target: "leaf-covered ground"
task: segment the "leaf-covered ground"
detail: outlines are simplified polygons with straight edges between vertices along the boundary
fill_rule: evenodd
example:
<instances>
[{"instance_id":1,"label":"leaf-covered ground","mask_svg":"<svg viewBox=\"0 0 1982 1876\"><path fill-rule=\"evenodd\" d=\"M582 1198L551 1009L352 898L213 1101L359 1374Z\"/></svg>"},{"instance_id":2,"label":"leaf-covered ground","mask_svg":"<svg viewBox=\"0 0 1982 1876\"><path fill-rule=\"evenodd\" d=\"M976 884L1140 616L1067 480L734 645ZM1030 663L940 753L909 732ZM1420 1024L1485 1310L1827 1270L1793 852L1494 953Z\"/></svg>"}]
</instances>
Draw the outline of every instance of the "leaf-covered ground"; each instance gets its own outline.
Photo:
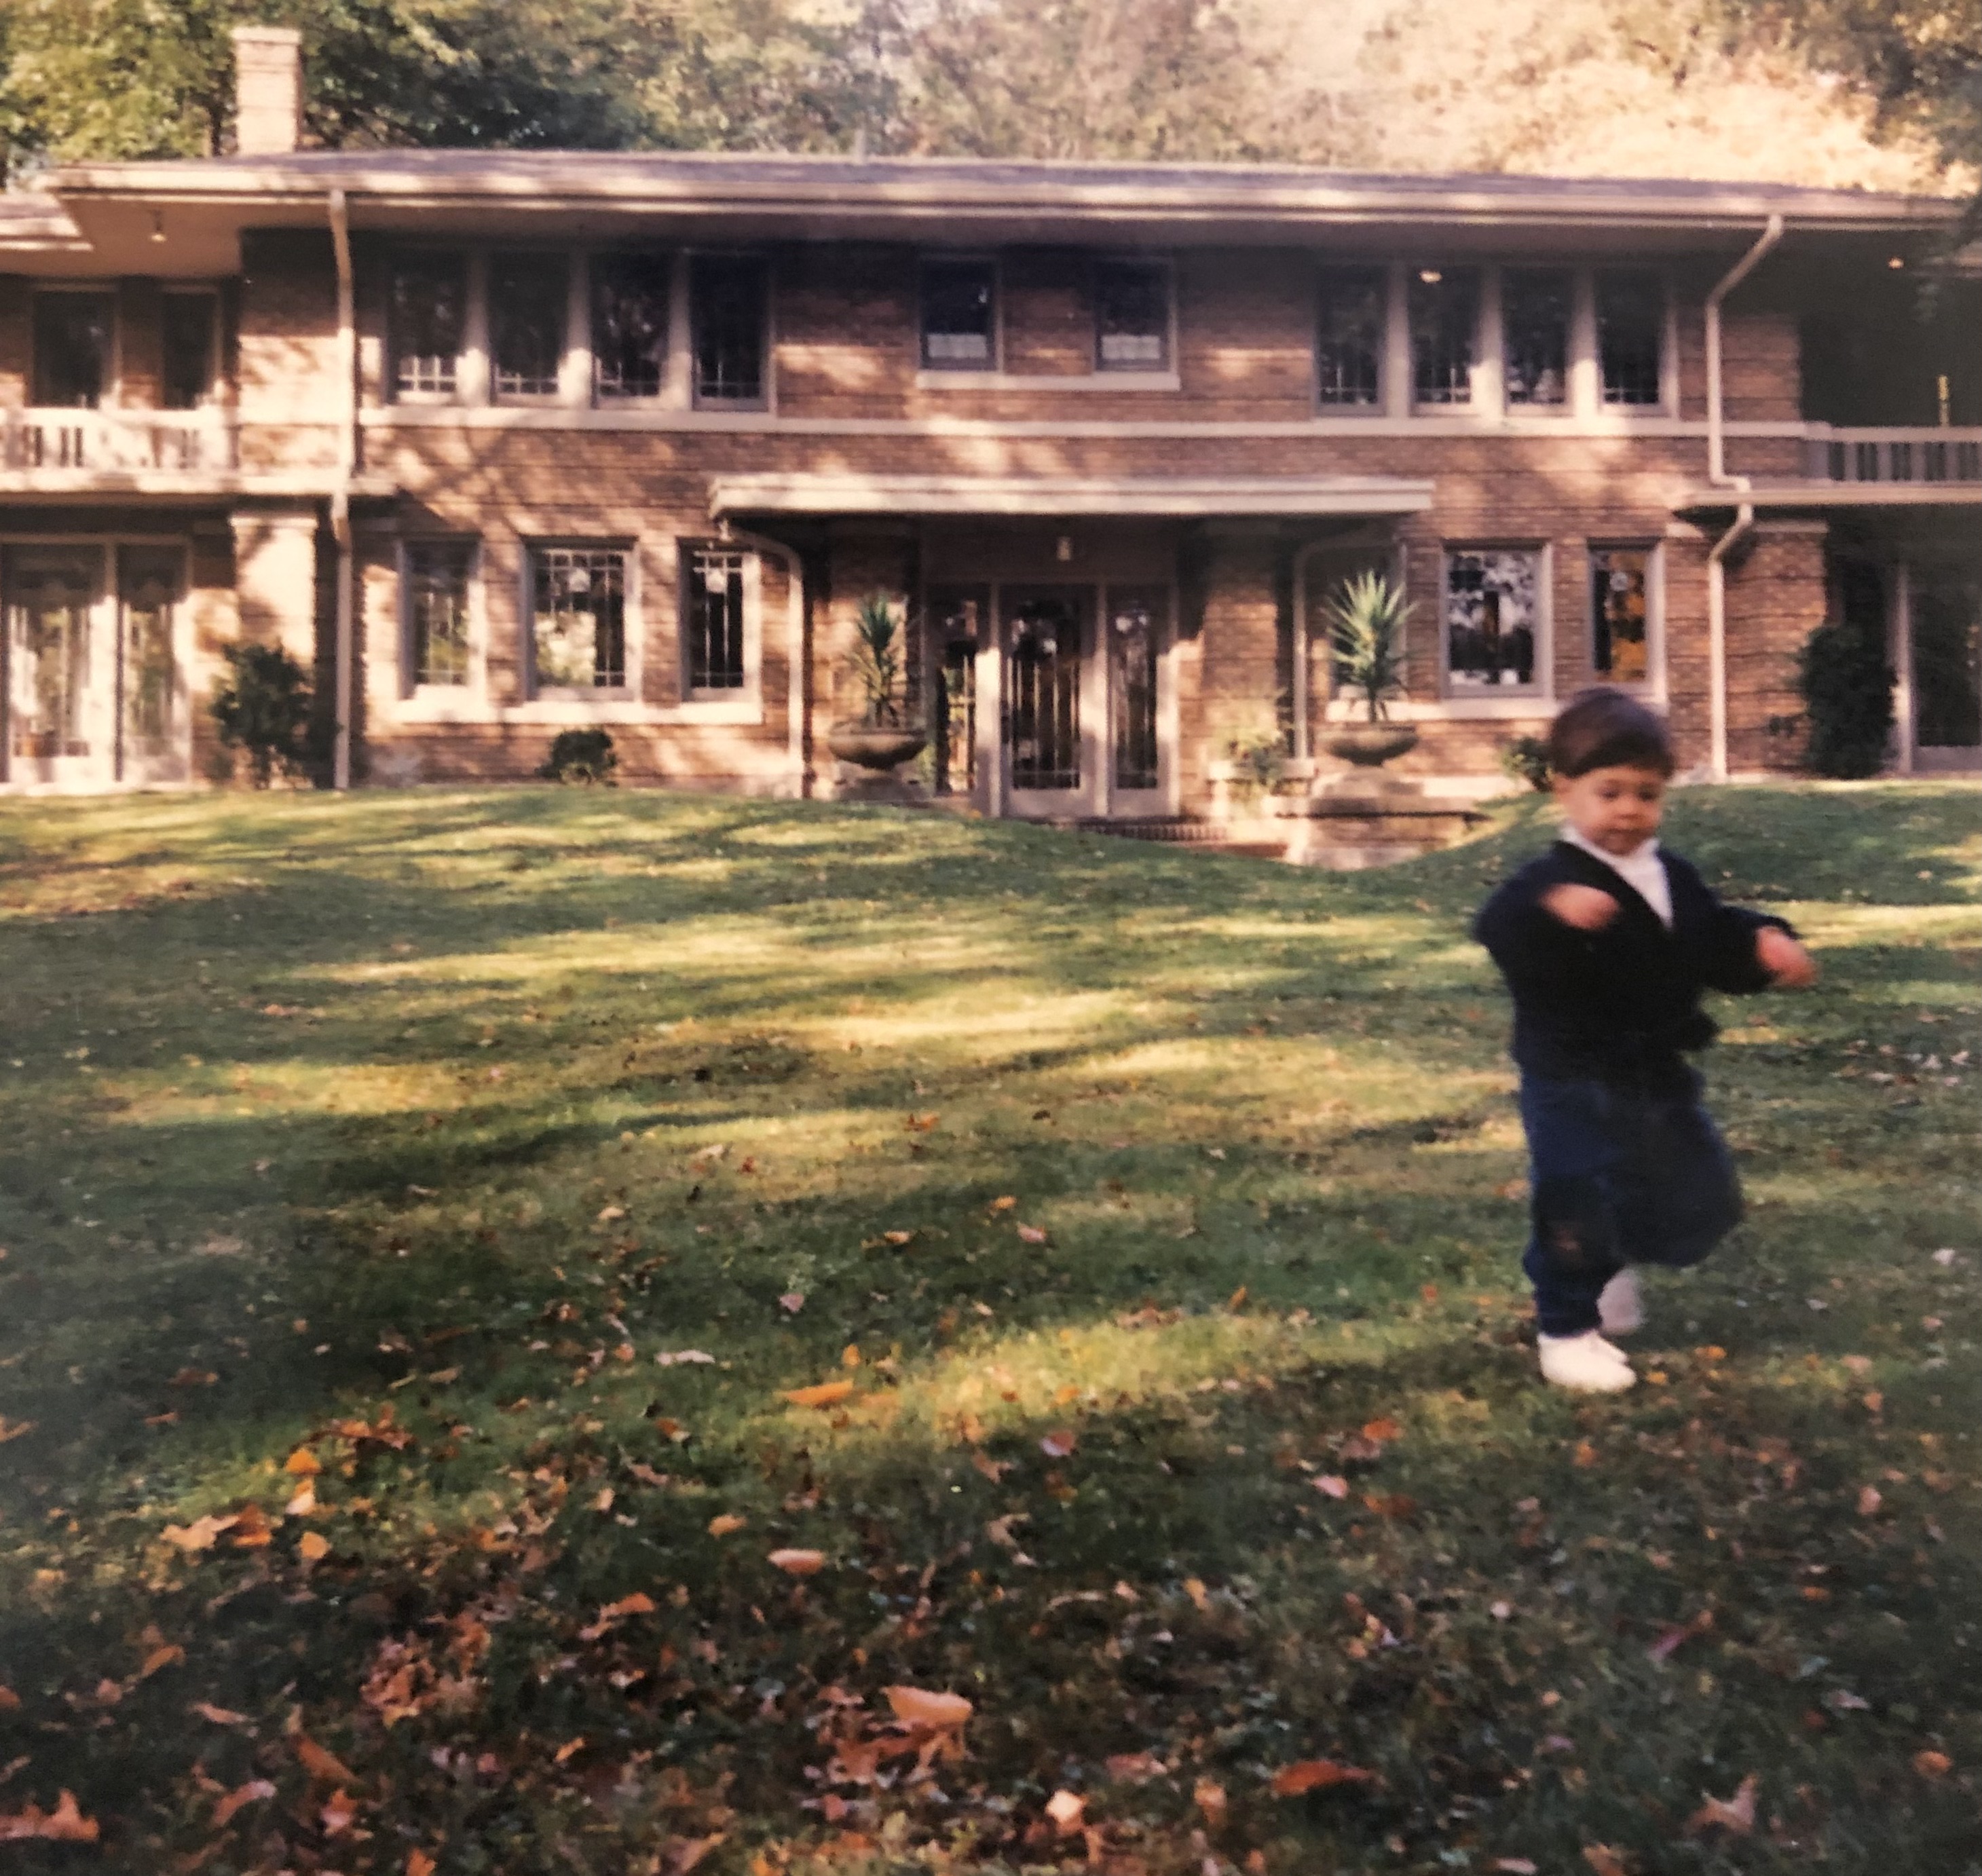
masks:
<instances>
[{"instance_id":1,"label":"leaf-covered ground","mask_svg":"<svg viewBox=\"0 0 1982 1876\"><path fill-rule=\"evenodd\" d=\"M1893 786L1687 794L1670 830L1727 890L1785 906L1822 955L1821 990L1731 1008L1710 1083L1749 1185L1750 1222L1705 1270L1655 1283L1637 1391L1583 1401L1538 1387L1517 1270L1522 1165L1498 990L1464 928L1484 886L1547 836L1527 806L1480 843L1380 876L1344 878L1035 830L890 813L584 792L8 803L0 808L0 1863L9 1870L522 1875L1088 1868L1113 1873L1982 1870L1982 1494L1978 1493L1982 823L1971 789Z\"/></svg>"}]
</instances>

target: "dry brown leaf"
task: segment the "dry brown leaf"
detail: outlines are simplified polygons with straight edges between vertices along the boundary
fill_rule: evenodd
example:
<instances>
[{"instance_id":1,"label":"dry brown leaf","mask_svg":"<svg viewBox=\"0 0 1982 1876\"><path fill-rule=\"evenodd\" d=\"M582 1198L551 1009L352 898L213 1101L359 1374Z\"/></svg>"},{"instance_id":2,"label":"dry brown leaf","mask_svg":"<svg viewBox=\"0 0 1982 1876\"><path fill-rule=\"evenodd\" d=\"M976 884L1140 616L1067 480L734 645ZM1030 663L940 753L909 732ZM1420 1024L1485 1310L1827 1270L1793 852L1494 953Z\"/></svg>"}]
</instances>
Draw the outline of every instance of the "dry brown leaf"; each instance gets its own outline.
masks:
<instances>
[{"instance_id":1,"label":"dry brown leaf","mask_svg":"<svg viewBox=\"0 0 1982 1876\"><path fill-rule=\"evenodd\" d=\"M990 1203L989 1209L994 1213L1006 1212L1014 1208L1018 1202L1016 1197L1007 1195L995 1198Z\"/></svg>"},{"instance_id":2,"label":"dry brown leaf","mask_svg":"<svg viewBox=\"0 0 1982 1876\"><path fill-rule=\"evenodd\" d=\"M726 1834L719 1832L699 1839L670 1838L662 1852L662 1867L667 1876L687 1876L702 1861L726 1840Z\"/></svg>"},{"instance_id":3,"label":"dry brown leaf","mask_svg":"<svg viewBox=\"0 0 1982 1876\"><path fill-rule=\"evenodd\" d=\"M1291 1797L1343 1784L1370 1782L1376 1774L1366 1770L1346 1766L1330 1760L1312 1760L1297 1762L1278 1769L1273 1775L1270 1787L1275 1797Z\"/></svg>"},{"instance_id":4,"label":"dry brown leaf","mask_svg":"<svg viewBox=\"0 0 1982 1876\"><path fill-rule=\"evenodd\" d=\"M783 1392L782 1397L792 1404L803 1408L824 1409L845 1401L856 1392L855 1384L843 1378Z\"/></svg>"},{"instance_id":5,"label":"dry brown leaf","mask_svg":"<svg viewBox=\"0 0 1982 1876\"><path fill-rule=\"evenodd\" d=\"M213 1724L223 1726L245 1726L249 1724L249 1716L202 1701L192 1703L187 1711Z\"/></svg>"},{"instance_id":6,"label":"dry brown leaf","mask_svg":"<svg viewBox=\"0 0 1982 1876\"><path fill-rule=\"evenodd\" d=\"M0 1814L0 1841L40 1840L47 1841L96 1841L100 1831L97 1820L82 1816L72 1793L64 1788L60 1791L55 1811L45 1814L31 1802L19 1814Z\"/></svg>"},{"instance_id":7,"label":"dry brown leaf","mask_svg":"<svg viewBox=\"0 0 1982 1876\"><path fill-rule=\"evenodd\" d=\"M1401 1437L1403 1430L1400 1425L1393 1419L1386 1417L1375 1419L1366 1424L1361 1429L1362 1436L1367 1440L1379 1443L1393 1441Z\"/></svg>"},{"instance_id":8,"label":"dry brown leaf","mask_svg":"<svg viewBox=\"0 0 1982 1876\"><path fill-rule=\"evenodd\" d=\"M1062 1836L1069 1836L1079 1832L1083 1824L1086 1799L1063 1788L1056 1791L1045 1805L1046 1815L1053 1821Z\"/></svg>"},{"instance_id":9,"label":"dry brown leaf","mask_svg":"<svg viewBox=\"0 0 1982 1876\"><path fill-rule=\"evenodd\" d=\"M0 1416L0 1444L4 1444L22 1437L33 1430L36 1423L25 1421L9 1423L4 1416Z\"/></svg>"},{"instance_id":10,"label":"dry brown leaf","mask_svg":"<svg viewBox=\"0 0 1982 1876\"><path fill-rule=\"evenodd\" d=\"M1043 1245L1047 1242L1048 1234L1045 1229L1024 1223L1019 1223L1016 1227L1017 1234L1023 1241L1034 1245Z\"/></svg>"},{"instance_id":11,"label":"dry brown leaf","mask_svg":"<svg viewBox=\"0 0 1982 1876\"><path fill-rule=\"evenodd\" d=\"M1947 1755L1937 1751L1928 1749L1916 1754L1912 1761L1914 1769L1923 1776L1930 1778L1940 1778L1952 1769L1952 1761Z\"/></svg>"},{"instance_id":12,"label":"dry brown leaf","mask_svg":"<svg viewBox=\"0 0 1982 1876\"><path fill-rule=\"evenodd\" d=\"M1701 1806L1688 1820L1687 1828L1695 1832L1716 1827L1736 1834L1746 1836L1753 1831L1759 1778L1753 1773L1743 1779L1733 1798L1724 1801L1705 1794Z\"/></svg>"},{"instance_id":13,"label":"dry brown leaf","mask_svg":"<svg viewBox=\"0 0 1982 1876\"><path fill-rule=\"evenodd\" d=\"M1883 1497L1875 1487L1868 1484L1861 1489L1856 1503L1858 1516L1868 1517L1875 1515L1883 1506Z\"/></svg>"},{"instance_id":14,"label":"dry brown leaf","mask_svg":"<svg viewBox=\"0 0 1982 1876\"><path fill-rule=\"evenodd\" d=\"M1201 1613L1209 1613L1210 1605L1206 1586L1201 1579L1193 1577L1185 1580L1182 1587L1195 1607Z\"/></svg>"},{"instance_id":15,"label":"dry brown leaf","mask_svg":"<svg viewBox=\"0 0 1982 1876\"><path fill-rule=\"evenodd\" d=\"M1041 1450L1049 1457L1058 1459L1069 1457L1076 1450L1078 1444L1078 1437L1072 1429L1055 1429L1042 1437L1039 1442Z\"/></svg>"},{"instance_id":16,"label":"dry brown leaf","mask_svg":"<svg viewBox=\"0 0 1982 1876\"><path fill-rule=\"evenodd\" d=\"M974 1711L973 1703L963 1697L903 1685L892 1685L883 1689L898 1721L909 1726L945 1731L962 1727Z\"/></svg>"},{"instance_id":17,"label":"dry brown leaf","mask_svg":"<svg viewBox=\"0 0 1982 1876\"><path fill-rule=\"evenodd\" d=\"M301 1517L313 1515L318 1508L313 1483L306 1480L283 1507L285 1516Z\"/></svg>"},{"instance_id":18,"label":"dry brown leaf","mask_svg":"<svg viewBox=\"0 0 1982 1876\"><path fill-rule=\"evenodd\" d=\"M220 1534L233 1527L238 1520L232 1517L218 1518L204 1515L188 1526L167 1525L161 1534L163 1541L189 1554L202 1551L212 1547Z\"/></svg>"},{"instance_id":19,"label":"dry brown leaf","mask_svg":"<svg viewBox=\"0 0 1982 1876\"><path fill-rule=\"evenodd\" d=\"M146 1656L140 1669L138 1677L141 1681L148 1679L165 1667L183 1661L186 1659L184 1647L175 1644L154 1647Z\"/></svg>"},{"instance_id":20,"label":"dry brown leaf","mask_svg":"<svg viewBox=\"0 0 1982 1876\"><path fill-rule=\"evenodd\" d=\"M355 1776L333 1753L312 1741L306 1734L298 1734L295 1737L295 1750L298 1759L313 1778L345 1787L359 1782Z\"/></svg>"},{"instance_id":21,"label":"dry brown leaf","mask_svg":"<svg viewBox=\"0 0 1982 1876\"><path fill-rule=\"evenodd\" d=\"M1312 1483L1315 1489L1327 1497L1339 1500L1347 1498L1350 1489L1346 1479L1339 1475L1320 1475L1313 1479Z\"/></svg>"},{"instance_id":22,"label":"dry brown leaf","mask_svg":"<svg viewBox=\"0 0 1982 1876\"><path fill-rule=\"evenodd\" d=\"M1227 1794L1223 1784L1208 1778L1200 1778L1194 1783L1193 1801L1210 1827L1215 1830L1222 1826L1226 1818L1228 1806Z\"/></svg>"},{"instance_id":23,"label":"dry brown leaf","mask_svg":"<svg viewBox=\"0 0 1982 1876\"><path fill-rule=\"evenodd\" d=\"M0 1684L0 1711L18 1711L22 1704L19 1696L9 1687Z\"/></svg>"},{"instance_id":24,"label":"dry brown leaf","mask_svg":"<svg viewBox=\"0 0 1982 1876\"><path fill-rule=\"evenodd\" d=\"M1126 1783L1139 1783L1156 1777L1165 1776L1169 1768L1160 1758L1148 1752L1109 1755L1103 1763L1110 1780Z\"/></svg>"},{"instance_id":25,"label":"dry brown leaf","mask_svg":"<svg viewBox=\"0 0 1982 1876\"><path fill-rule=\"evenodd\" d=\"M276 1788L272 1781L253 1779L223 1796L216 1806L212 1820L212 1828L217 1830L225 1828L245 1805L276 1796Z\"/></svg>"},{"instance_id":26,"label":"dry brown leaf","mask_svg":"<svg viewBox=\"0 0 1982 1876\"><path fill-rule=\"evenodd\" d=\"M235 1548L265 1548L272 1541L272 1531L265 1515L256 1504L248 1504L233 1521L232 1542Z\"/></svg>"},{"instance_id":27,"label":"dry brown leaf","mask_svg":"<svg viewBox=\"0 0 1982 1876\"><path fill-rule=\"evenodd\" d=\"M438 1866L435 1859L426 1851L416 1848L409 1852L405 1868L405 1876L434 1876Z\"/></svg>"},{"instance_id":28,"label":"dry brown leaf","mask_svg":"<svg viewBox=\"0 0 1982 1876\"><path fill-rule=\"evenodd\" d=\"M299 1545L299 1553L305 1561L312 1562L319 1561L329 1554L332 1547L329 1541L321 1534L313 1531L306 1531L301 1537Z\"/></svg>"},{"instance_id":29,"label":"dry brown leaf","mask_svg":"<svg viewBox=\"0 0 1982 1876\"><path fill-rule=\"evenodd\" d=\"M1581 1854L1597 1876L1630 1876L1617 1852L1603 1844L1593 1844L1584 1847Z\"/></svg>"},{"instance_id":30,"label":"dry brown leaf","mask_svg":"<svg viewBox=\"0 0 1982 1876\"><path fill-rule=\"evenodd\" d=\"M168 1382L169 1386L182 1388L213 1385L219 1379L216 1372L188 1367L177 1372Z\"/></svg>"},{"instance_id":31,"label":"dry brown leaf","mask_svg":"<svg viewBox=\"0 0 1982 1876\"><path fill-rule=\"evenodd\" d=\"M554 1754L554 1764L560 1765L566 1763L586 1746L586 1738L582 1735L573 1737L559 1747Z\"/></svg>"},{"instance_id":32,"label":"dry brown leaf","mask_svg":"<svg viewBox=\"0 0 1982 1876\"><path fill-rule=\"evenodd\" d=\"M843 1348L841 1358L843 1367L850 1370L856 1370L861 1367L863 1361L862 1353L857 1344L849 1344Z\"/></svg>"},{"instance_id":33,"label":"dry brown leaf","mask_svg":"<svg viewBox=\"0 0 1982 1876\"><path fill-rule=\"evenodd\" d=\"M322 1469L321 1463L309 1449L300 1447L292 1452L285 1461L283 1469L285 1473L299 1477L310 1477L319 1474Z\"/></svg>"},{"instance_id":34,"label":"dry brown leaf","mask_svg":"<svg viewBox=\"0 0 1982 1876\"><path fill-rule=\"evenodd\" d=\"M804 1577L816 1574L824 1567L826 1560L823 1553L816 1550L801 1548L781 1548L769 1554L767 1561L775 1567L794 1576Z\"/></svg>"},{"instance_id":35,"label":"dry brown leaf","mask_svg":"<svg viewBox=\"0 0 1982 1876\"><path fill-rule=\"evenodd\" d=\"M358 1814L356 1804L346 1791L340 1788L322 1807L319 1814L326 1836L335 1837L349 1831L356 1820Z\"/></svg>"},{"instance_id":36,"label":"dry brown leaf","mask_svg":"<svg viewBox=\"0 0 1982 1876\"><path fill-rule=\"evenodd\" d=\"M719 1538L745 1527L748 1521L747 1518L739 1514L726 1513L718 1514L711 1519L707 1528L709 1534Z\"/></svg>"},{"instance_id":37,"label":"dry brown leaf","mask_svg":"<svg viewBox=\"0 0 1982 1876\"><path fill-rule=\"evenodd\" d=\"M793 1291L783 1294L779 1298L779 1307L786 1314L796 1315L803 1309L807 1298L803 1294Z\"/></svg>"}]
</instances>

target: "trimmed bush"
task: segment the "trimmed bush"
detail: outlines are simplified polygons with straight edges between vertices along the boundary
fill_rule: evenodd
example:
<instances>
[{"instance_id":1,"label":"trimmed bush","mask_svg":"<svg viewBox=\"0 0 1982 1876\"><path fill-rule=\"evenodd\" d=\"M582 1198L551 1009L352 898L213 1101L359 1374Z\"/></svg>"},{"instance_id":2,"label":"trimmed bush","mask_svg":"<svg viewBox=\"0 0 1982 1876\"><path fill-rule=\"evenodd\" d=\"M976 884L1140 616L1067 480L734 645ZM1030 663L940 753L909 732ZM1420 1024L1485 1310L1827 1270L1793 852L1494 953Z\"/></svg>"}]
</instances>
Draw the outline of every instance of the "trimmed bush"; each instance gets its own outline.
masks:
<instances>
[{"instance_id":1,"label":"trimmed bush","mask_svg":"<svg viewBox=\"0 0 1982 1876\"><path fill-rule=\"evenodd\" d=\"M245 755L252 784L259 789L269 787L278 770L288 776L308 773L314 753L311 728L313 701L310 674L280 646L250 643L228 646L222 651L229 673L212 697L212 711L222 747Z\"/></svg>"},{"instance_id":2,"label":"trimmed bush","mask_svg":"<svg viewBox=\"0 0 1982 1876\"><path fill-rule=\"evenodd\" d=\"M1862 779L1877 774L1883 766L1894 719L1892 693L1897 676L1887 663L1883 640L1860 622L1847 620L1827 623L1813 631L1799 653L1798 686L1804 702L1808 734L1803 765L1816 775L1836 779Z\"/></svg>"},{"instance_id":3,"label":"trimmed bush","mask_svg":"<svg viewBox=\"0 0 1982 1876\"><path fill-rule=\"evenodd\" d=\"M602 728L566 729L556 737L546 760L538 773L542 779L563 783L613 786L618 759L609 734Z\"/></svg>"}]
</instances>

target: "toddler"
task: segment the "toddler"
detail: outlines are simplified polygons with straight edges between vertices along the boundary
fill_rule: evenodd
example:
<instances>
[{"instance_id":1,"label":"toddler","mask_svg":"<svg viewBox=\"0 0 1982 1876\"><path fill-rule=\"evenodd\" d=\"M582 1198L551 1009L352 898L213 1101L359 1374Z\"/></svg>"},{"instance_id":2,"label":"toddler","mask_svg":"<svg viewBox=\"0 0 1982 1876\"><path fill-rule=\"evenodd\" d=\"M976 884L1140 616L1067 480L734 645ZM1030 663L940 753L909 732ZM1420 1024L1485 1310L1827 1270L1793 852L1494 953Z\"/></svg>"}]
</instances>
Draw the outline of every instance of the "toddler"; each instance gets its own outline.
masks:
<instances>
[{"instance_id":1,"label":"toddler","mask_svg":"<svg viewBox=\"0 0 1982 1876\"><path fill-rule=\"evenodd\" d=\"M1552 1384L1580 1391L1621 1392L1637 1378L1623 1351L1607 1338L1638 1327L1641 1313L1633 1264L1697 1264L1740 1219L1742 1200L1729 1153L1700 1100L1700 1080L1683 1053L1707 1046L1717 1031L1699 1005L1703 988L1737 993L1813 983L1817 967L1783 920L1722 903L1686 860L1660 849L1656 837L1675 759L1664 723L1653 712L1619 691L1598 688L1575 698L1554 719L1547 749L1564 827L1553 847L1500 886L1480 913L1473 931L1506 979L1515 1006L1512 1053L1520 1071L1520 1106L1531 1159L1531 1234L1523 1263L1536 1293L1541 1374Z\"/></svg>"}]
</instances>

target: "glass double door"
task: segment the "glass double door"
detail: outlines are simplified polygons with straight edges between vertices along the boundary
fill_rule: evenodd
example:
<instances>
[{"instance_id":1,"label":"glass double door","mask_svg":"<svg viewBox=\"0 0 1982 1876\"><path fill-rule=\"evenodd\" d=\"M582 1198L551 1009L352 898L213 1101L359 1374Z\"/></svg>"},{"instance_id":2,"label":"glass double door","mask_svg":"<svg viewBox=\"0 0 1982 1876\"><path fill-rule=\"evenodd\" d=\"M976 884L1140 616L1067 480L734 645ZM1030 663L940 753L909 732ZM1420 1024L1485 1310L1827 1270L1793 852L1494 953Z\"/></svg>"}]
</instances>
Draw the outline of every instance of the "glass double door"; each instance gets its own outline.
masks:
<instances>
[{"instance_id":1,"label":"glass double door","mask_svg":"<svg viewBox=\"0 0 1982 1876\"><path fill-rule=\"evenodd\" d=\"M1947 572L1916 570L1911 586L1910 639L1914 764L1917 770L1982 770L1982 579Z\"/></svg>"},{"instance_id":2,"label":"glass double door","mask_svg":"<svg viewBox=\"0 0 1982 1876\"><path fill-rule=\"evenodd\" d=\"M1168 601L1167 590L1151 586L1009 586L999 595L1006 811L1023 818L1138 817L1164 813L1167 801L1162 683Z\"/></svg>"},{"instance_id":3,"label":"glass double door","mask_svg":"<svg viewBox=\"0 0 1982 1876\"><path fill-rule=\"evenodd\" d=\"M5 613L4 776L11 785L82 788L185 779L190 746L179 636L184 573L183 551L172 546L38 543L0 546L0 607Z\"/></svg>"}]
</instances>

